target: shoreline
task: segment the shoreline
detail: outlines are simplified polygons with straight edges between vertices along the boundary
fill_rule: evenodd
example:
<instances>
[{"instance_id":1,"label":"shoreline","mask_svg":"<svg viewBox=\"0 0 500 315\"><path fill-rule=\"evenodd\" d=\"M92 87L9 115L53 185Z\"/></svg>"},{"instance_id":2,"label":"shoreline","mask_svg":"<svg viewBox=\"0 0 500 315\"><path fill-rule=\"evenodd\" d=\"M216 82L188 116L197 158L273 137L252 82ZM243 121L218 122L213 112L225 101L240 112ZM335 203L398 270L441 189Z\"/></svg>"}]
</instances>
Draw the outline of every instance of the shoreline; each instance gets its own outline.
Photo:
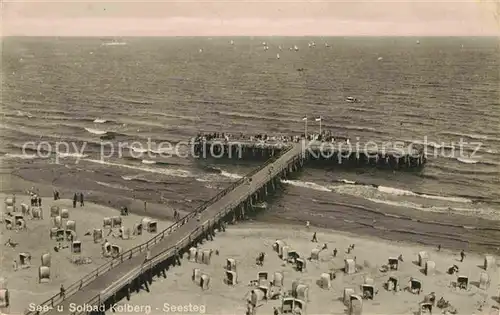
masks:
<instances>
[{"instance_id":1,"label":"shoreline","mask_svg":"<svg viewBox=\"0 0 500 315\"><path fill-rule=\"evenodd\" d=\"M42 303L59 293L59 286L63 285L69 293L71 286L111 260L112 256L111 251L116 251L120 254L144 243L169 226L173 223L166 220L156 220L157 232L149 232L145 230L140 235L134 232L137 224L142 224L145 217L131 213L123 217L118 210L87 201L83 206L72 207L72 200L62 198L56 201L42 200L42 218L36 219L27 214L23 215L27 229L9 229L3 221L0 230L1 245L3 250L0 259L0 271L1 285L8 290L10 298L9 312L22 312L30 305ZM56 226L56 219L51 217L51 206L58 206L60 211L59 226L66 236L59 238L51 235L50 230ZM30 197L24 194L16 194L16 200L17 214L21 214L22 204L30 205ZM104 218L119 217L120 227L103 227ZM44 260L45 256L46 275L43 282L39 282L39 269ZM3 202L0 208L4 221L7 217L6 206ZM94 239L93 230L100 229L102 233L99 240ZM72 238L67 238L68 229L67 225L72 221ZM21 257L22 252L27 254L29 258L27 263L23 264ZM104 254L103 249L104 244L109 244L108 255ZM13 196L2 192L0 196L3 200ZM68 217L63 217L61 209L67 210ZM73 246L76 242L79 249L75 251Z\"/></svg>"},{"instance_id":2,"label":"shoreline","mask_svg":"<svg viewBox=\"0 0 500 315\"><path fill-rule=\"evenodd\" d=\"M488 231L479 229L473 230L467 229L465 222L469 227L477 226L494 227L497 222L472 217L458 216L449 217L441 214L420 212L417 210L411 211L394 207L379 207L376 212L370 210L367 215L363 209L368 202L345 195L336 194L337 203L329 206L335 208L338 213L346 213L345 221L354 220L358 225L354 228L348 224L342 224L342 220L327 218L328 212L318 213L300 210L283 213L279 207L288 207L281 198L287 198L287 191L296 188L287 186L269 199L270 208L260 212L254 220L271 224L281 224L304 225L306 221L310 221L312 225L341 232L359 233L360 235L387 240L396 240L421 245L440 244L445 248L449 247L455 250L463 250L480 253L500 253L500 244L493 244L480 243L489 240L495 240L498 233L494 232L488 237ZM82 185L77 182L66 182L66 187L83 186L87 190L66 188L47 182L37 182L22 178L19 174L0 174L2 182L1 190L21 193L31 186L39 187L41 196L52 199L52 187L57 187L63 197L68 198L76 191L86 191L85 200L119 210L121 206L127 206L130 212L140 215L150 216L156 219L173 220L173 215L175 208L182 216L202 204L203 200L184 204L178 207L174 205L158 203L158 198L153 194L138 194L140 198L144 197L147 202L147 212L144 212L144 199L132 198L125 192L110 188L99 186L97 191L95 185ZM380 229L371 224L372 220L367 221L365 215L373 217L373 222L384 220L390 224L390 220L398 220L393 215L406 219L402 223L408 227L400 232ZM429 235L426 230L419 230L418 225L436 225L438 235ZM446 227L455 234L439 234L441 222L447 222ZM354 199L356 201L349 207L345 205ZM468 235L463 239L459 237L463 235ZM319 192L312 191L311 194ZM387 211L386 213L377 211Z\"/></svg>"}]
</instances>

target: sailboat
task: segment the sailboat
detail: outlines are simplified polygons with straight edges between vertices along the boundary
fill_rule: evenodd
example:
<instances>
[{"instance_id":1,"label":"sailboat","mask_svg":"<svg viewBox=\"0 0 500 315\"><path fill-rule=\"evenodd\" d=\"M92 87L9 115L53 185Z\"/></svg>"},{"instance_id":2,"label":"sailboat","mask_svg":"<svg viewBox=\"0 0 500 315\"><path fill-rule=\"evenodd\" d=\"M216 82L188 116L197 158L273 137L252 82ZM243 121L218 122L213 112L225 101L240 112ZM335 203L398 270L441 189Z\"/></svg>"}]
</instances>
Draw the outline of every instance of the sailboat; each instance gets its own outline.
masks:
<instances>
[{"instance_id":1,"label":"sailboat","mask_svg":"<svg viewBox=\"0 0 500 315\"><path fill-rule=\"evenodd\" d=\"M268 46L265 46L264 49L265 50L267 51L269 48Z\"/></svg>"},{"instance_id":2,"label":"sailboat","mask_svg":"<svg viewBox=\"0 0 500 315\"><path fill-rule=\"evenodd\" d=\"M230 42L231 45L234 45L234 41L232 39Z\"/></svg>"},{"instance_id":3,"label":"sailboat","mask_svg":"<svg viewBox=\"0 0 500 315\"><path fill-rule=\"evenodd\" d=\"M204 50L200 48L199 51L199 53L202 53L203 51Z\"/></svg>"},{"instance_id":4,"label":"sailboat","mask_svg":"<svg viewBox=\"0 0 500 315\"><path fill-rule=\"evenodd\" d=\"M279 52L276 57L277 59L281 59L280 58Z\"/></svg>"},{"instance_id":5,"label":"sailboat","mask_svg":"<svg viewBox=\"0 0 500 315\"><path fill-rule=\"evenodd\" d=\"M325 47L330 47L328 43L325 43Z\"/></svg>"},{"instance_id":6,"label":"sailboat","mask_svg":"<svg viewBox=\"0 0 500 315\"><path fill-rule=\"evenodd\" d=\"M421 43L420 42L418 39L416 42L417 45Z\"/></svg>"},{"instance_id":7,"label":"sailboat","mask_svg":"<svg viewBox=\"0 0 500 315\"><path fill-rule=\"evenodd\" d=\"M293 48L295 51L298 51L299 49L295 44Z\"/></svg>"}]
</instances>

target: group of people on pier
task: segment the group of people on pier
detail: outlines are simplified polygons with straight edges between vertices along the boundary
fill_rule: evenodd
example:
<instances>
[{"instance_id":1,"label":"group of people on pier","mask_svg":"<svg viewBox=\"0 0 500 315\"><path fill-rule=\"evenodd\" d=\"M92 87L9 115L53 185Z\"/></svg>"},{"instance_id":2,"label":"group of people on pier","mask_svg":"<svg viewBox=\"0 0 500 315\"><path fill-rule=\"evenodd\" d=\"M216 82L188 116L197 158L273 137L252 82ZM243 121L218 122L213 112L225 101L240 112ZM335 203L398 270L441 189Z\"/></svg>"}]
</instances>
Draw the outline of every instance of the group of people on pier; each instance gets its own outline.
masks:
<instances>
[{"instance_id":1,"label":"group of people on pier","mask_svg":"<svg viewBox=\"0 0 500 315\"><path fill-rule=\"evenodd\" d=\"M298 142L302 139L307 138L307 140L311 141L330 142L334 143L340 139L345 142L349 144L349 138L343 137L335 138L331 131L325 131L320 134L318 133L305 135L304 133L299 136L295 135L290 136L286 135L271 136L267 134L259 134L248 136L246 136L242 133L238 136L228 133L220 133L216 132L207 134L203 133L199 133L194 139L194 142L218 140L227 142L231 140L236 141L241 140L265 142L278 142L282 143L293 142Z\"/></svg>"}]
</instances>

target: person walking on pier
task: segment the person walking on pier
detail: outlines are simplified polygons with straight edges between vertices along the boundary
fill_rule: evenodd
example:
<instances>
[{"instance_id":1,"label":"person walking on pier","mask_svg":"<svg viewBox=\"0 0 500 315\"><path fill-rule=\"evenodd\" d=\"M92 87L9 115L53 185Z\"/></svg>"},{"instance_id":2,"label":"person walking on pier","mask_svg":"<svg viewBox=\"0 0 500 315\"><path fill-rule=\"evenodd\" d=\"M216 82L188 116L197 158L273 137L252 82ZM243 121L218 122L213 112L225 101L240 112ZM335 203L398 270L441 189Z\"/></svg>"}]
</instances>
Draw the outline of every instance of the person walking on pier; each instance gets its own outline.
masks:
<instances>
[{"instance_id":1,"label":"person walking on pier","mask_svg":"<svg viewBox=\"0 0 500 315\"><path fill-rule=\"evenodd\" d=\"M314 232L311 242L318 242L316 234L316 232Z\"/></svg>"},{"instance_id":2,"label":"person walking on pier","mask_svg":"<svg viewBox=\"0 0 500 315\"><path fill-rule=\"evenodd\" d=\"M60 294L59 294L61 299L64 299L65 297L65 291L66 291L63 285L64 284L61 284L60 289Z\"/></svg>"}]
</instances>

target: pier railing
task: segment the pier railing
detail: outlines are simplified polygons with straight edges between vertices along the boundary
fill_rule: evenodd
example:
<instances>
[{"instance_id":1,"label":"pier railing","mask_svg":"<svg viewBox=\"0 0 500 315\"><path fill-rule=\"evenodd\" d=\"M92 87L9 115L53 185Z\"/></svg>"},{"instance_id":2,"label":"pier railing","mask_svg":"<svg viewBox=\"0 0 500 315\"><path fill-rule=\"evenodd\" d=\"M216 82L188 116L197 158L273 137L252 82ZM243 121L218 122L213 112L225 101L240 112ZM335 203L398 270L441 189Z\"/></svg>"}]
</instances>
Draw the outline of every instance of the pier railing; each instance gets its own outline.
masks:
<instances>
[{"instance_id":1,"label":"pier railing","mask_svg":"<svg viewBox=\"0 0 500 315\"><path fill-rule=\"evenodd\" d=\"M82 278L65 289L64 297L58 293L53 296L39 305L38 309L48 309L53 308L92 282L100 276L127 260L132 259L164 239L164 238L196 216L211 205L219 200L237 187L243 184L250 177L274 162L281 156L290 150L290 146L284 148L279 155L275 156L268 160L262 165L241 178L195 209L147 241L130 249L109 261L98 267ZM214 222L223 217L234 207L243 200L239 199L223 209L213 218L204 222L187 236L182 239L173 246L156 255L146 263L141 266L140 270L135 271L126 277L122 277L123 280L115 283L105 291L98 294L86 303L88 305L99 305L104 302L109 296L114 293L115 288L120 288L124 285L123 281L129 281L132 275L138 276L145 270L149 269L160 261L172 256L177 248L181 248L185 246L193 239L202 234L204 229L211 221ZM38 315L43 313L36 311L26 311L25 315ZM277 174L280 170L275 169L272 173ZM83 312L73 312L72 315L81 314Z\"/></svg>"}]
</instances>

